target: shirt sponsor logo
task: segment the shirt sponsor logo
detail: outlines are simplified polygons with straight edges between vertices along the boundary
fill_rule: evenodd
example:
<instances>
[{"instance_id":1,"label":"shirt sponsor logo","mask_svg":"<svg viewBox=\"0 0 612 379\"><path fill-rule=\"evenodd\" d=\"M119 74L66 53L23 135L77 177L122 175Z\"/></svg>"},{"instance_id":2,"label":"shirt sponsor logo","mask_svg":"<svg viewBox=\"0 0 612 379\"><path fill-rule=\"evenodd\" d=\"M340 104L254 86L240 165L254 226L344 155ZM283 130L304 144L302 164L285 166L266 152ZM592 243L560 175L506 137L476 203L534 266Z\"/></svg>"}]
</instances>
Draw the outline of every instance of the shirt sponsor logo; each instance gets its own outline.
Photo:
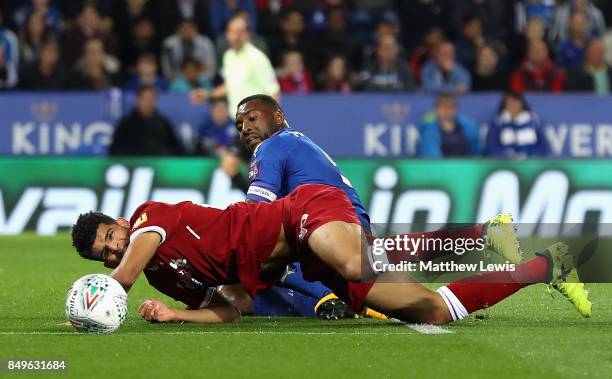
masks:
<instances>
[{"instance_id":1,"label":"shirt sponsor logo","mask_svg":"<svg viewBox=\"0 0 612 379\"><path fill-rule=\"evenodd\" d=\"M252 180L256 178L259 173L258 164L257 162L253 161L252 163L251 161L249 172L249 179Z\"/></svg>"},{"instance_id":2,"label":"shirt sponsor logo","mask_svg":"<svg viewBox=\"0 0 612 379\"><path fill-rule=\"evenodd\" d=\"M142 213L140 217L137 219L132 228L132 230L134 230L140 226L148 220L146 212L144 213Z\"/></svg>"}]
</instances>

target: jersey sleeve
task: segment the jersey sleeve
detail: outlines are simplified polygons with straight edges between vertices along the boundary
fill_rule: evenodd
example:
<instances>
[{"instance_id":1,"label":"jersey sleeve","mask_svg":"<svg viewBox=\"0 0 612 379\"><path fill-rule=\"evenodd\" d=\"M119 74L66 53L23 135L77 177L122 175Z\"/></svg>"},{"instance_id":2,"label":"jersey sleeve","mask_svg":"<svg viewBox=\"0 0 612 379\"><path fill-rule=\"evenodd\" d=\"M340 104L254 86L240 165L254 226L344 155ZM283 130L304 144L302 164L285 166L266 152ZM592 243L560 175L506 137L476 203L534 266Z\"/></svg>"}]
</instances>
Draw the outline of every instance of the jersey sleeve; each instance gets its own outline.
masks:
<instances>
[{"instance_id":1,"label":"jersey sleeve","mask_svg":"<svg viewBox=\"0 0 612 379\"><path fill-rule=\"evenodd\" d=\"M130 243L139 235L146 232L155 232L159 234L161 238L160 245L164 243L168 236L173 232L180 217L180 212L176 206L162 203L153 203L145 207L139 207L131 218L130 227Z\"/></svg>"},{"instance_id":2,"label":"jersey sleeve","mask_svg":"<svg viewBox=\"0 0 612 379\"><path fill-rule=\"evenodd\" d=\"M252 201L257 202L261 201L270 202L276 200L279 195L285 171L286 157L285 151L280 144L274 144L266 146L266 150L259 152L253 159L250 166L249 175L250 185L248 189L246 197L247 201Z\"/></svg>"}]
</instances>

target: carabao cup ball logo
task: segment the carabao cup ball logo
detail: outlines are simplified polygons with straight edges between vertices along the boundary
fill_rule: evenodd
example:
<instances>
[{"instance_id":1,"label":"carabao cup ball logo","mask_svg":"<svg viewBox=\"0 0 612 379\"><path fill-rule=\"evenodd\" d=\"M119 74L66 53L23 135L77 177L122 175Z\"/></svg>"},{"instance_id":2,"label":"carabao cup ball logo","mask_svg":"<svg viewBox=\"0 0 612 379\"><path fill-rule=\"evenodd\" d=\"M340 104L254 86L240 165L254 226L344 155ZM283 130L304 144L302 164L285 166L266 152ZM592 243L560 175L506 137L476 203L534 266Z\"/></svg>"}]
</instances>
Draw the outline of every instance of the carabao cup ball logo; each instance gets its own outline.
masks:
<instances>
[{"instance_id":1,"label":"carabao cup ball logo","mask_svg":"<svg viewBox=\"0 0 612 379\"><path fill-rule=\"evenodd\" d=\"M95 306L103 297L108 287L108 284L95 283L90 279L85 285L85 295L83 298L83 308L88 311L91 311Z\"/></svg>"}]
</instances>

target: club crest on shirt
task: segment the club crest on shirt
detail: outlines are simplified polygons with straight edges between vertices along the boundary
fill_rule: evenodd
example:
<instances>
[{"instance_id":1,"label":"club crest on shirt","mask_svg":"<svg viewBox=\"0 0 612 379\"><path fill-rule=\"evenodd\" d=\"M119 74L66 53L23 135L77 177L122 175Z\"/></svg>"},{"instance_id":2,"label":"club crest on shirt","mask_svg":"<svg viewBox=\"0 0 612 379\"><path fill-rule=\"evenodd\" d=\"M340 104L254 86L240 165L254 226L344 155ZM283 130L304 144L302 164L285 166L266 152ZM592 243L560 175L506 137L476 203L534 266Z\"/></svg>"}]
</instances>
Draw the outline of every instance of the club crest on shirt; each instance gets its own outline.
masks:
<instances>
[{"instance_id":1,"label":"club crest on shirt","mask_svg":"<svg viewBox=\"0 0 612 379\"><path fill-rule=\"evenodd\" d=\"M252 180L256 178L259 173L258 164L258 162L254 161L252 162L251 162L249 170L249 180Z\"/></svg>"},{"instance_id":2,"label":"club crest on shirt","mask_svg":"<svg viewBox=\"0 0 612 379\"><path fill-rule=\"evenodd\" d=\"M137 219L132 228L132 230L136 229L148 220L146 212L144 213L142 213L140 217Z\"/></svg>"}]
</instances>

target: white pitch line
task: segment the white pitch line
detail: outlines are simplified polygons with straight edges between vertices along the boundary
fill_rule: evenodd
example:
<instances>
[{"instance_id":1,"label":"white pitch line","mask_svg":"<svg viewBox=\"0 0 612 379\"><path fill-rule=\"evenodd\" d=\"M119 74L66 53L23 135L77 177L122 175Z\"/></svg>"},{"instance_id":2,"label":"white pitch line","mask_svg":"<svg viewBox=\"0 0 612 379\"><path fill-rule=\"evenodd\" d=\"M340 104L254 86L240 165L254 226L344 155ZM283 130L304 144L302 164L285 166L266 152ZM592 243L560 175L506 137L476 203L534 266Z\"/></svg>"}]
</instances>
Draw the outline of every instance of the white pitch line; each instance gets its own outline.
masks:
<instances>
[{"instance_id":1,"label":"white pitch line","mask_svg":"<svg viewBox=\"0 0 612 379\"><path fill-rule=\"evenodd\" d=\"M261 331L179 331L173 332L161 331L159 332L118 332L119 335L191 335L229 334L244 335L369 335L386 336L399 335L406 336L411 335L408 333L392 333L370 332L352 332L348 333L344 332L283 332ZM34 331L32 332L0 332L0 335L79 335L82 333L74 332L38 332Z\"/></svg>"},{"instance_id":2,"label":"white pitch line","mask_svg":"<svg viewBox=\"0 0 612 379\"><path fill-rule=\"evenodd\" d=\"M455 333L450 330L446 329L436 325L430 324L405 324L405 326L422 334L453 334Z\"/></svg>"}]
</instances>

